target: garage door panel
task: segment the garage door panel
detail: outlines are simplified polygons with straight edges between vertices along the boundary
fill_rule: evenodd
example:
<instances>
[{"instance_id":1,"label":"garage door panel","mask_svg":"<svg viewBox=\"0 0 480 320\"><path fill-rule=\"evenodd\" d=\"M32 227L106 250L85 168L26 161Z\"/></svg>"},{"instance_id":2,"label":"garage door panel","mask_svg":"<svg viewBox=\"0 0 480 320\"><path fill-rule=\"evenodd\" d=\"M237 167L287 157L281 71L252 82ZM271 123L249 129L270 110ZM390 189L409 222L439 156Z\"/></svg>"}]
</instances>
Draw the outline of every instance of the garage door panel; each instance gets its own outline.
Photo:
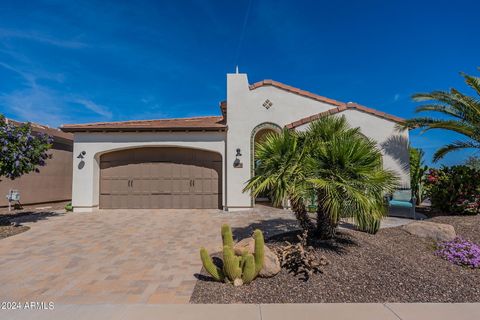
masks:
<instances>
[{"instance_id":1,"label":"garage door panel","mask_svg":"<svg viewBox=\"0 0 480 320\"><path fill-rule=\"evenodd\" d=\"M221 156L210 152L179 148L161 147L124 150L101 156L100 208L218 208L221 204L221 163Z\"/></svg>"}]
</instances>

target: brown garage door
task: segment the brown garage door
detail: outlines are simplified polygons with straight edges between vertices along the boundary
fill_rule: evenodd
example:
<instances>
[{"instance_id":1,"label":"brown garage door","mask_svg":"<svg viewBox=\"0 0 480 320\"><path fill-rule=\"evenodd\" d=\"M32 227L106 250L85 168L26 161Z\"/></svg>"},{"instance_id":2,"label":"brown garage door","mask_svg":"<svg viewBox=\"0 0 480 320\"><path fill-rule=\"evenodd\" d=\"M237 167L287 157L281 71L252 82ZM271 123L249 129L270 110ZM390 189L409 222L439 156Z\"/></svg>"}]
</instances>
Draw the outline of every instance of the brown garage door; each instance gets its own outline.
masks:
<instances>
[{"instance_id":1,"label":"brown garage door","mask_svg":"<svg viewBox=\"0 0 480 320\"><path fill-rule=\"evenodd\" d=\"M100 160L100 208L221 208L221 184L222 160L220 155L215 153L193 149L166 147L148 148L131 149L114 152L103 155Z\"/></svg>"}]
</instances>

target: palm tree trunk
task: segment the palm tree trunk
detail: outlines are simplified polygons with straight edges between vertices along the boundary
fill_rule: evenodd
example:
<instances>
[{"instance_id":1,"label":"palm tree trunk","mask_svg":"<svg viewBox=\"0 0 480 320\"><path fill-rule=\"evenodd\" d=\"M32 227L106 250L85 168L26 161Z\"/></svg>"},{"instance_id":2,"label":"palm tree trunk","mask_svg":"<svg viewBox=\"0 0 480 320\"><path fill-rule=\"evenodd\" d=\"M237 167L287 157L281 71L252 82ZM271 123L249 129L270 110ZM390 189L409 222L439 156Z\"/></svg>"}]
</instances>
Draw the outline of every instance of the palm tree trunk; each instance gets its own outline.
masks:
<instances>
[{"instance_id":1,"label":"palm tree trunk","mask_svg":"<svg viewBox=\"0 0 480 320\"><path fill-rule=\"evenodd\" d=\"M292 210L296 218L299 223L301 228L305 231L309 232L311 235L311 231L315 230L314 223L313 223L308 215L308 212L304 203L302 200L290 200L290 202L292 206Z\"/></svg>"},{"instance_id":2,"label":"palm tree trunk","mask_svg":"<svg viewBox=\"0 0 480 320\"><path fill-rule=\"evenodd\" d=\"M316 233L319 238L323 240L326 240L334 238L336 233L336 226L337 224L333 222L328 214L323 210L321 201L322 197L318 194L317 201L317 220Z\"/></svg>"}]
</instances>

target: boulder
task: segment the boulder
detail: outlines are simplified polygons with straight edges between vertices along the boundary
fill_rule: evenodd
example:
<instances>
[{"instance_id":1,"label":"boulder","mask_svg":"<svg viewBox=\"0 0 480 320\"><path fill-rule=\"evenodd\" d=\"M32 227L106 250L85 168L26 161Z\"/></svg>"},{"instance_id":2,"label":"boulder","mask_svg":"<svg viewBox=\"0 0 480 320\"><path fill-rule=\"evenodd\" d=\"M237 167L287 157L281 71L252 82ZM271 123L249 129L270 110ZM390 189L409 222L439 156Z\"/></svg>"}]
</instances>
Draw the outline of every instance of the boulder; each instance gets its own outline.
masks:
<instances>
[{"instance_id":1,"label":"boulder","mask_svg":"<svg viewBox=\"0 0 480 320\"><path fill-rule=\"evenodd\" d=\"M430 238L436 241L448 241L452 240L456 237L456 233L454 228L452 225L446 224L437 223L425 221L415 221L402 227L409 233L423 238Z\"/></svg>"},{"instance_id":2,"label":"boulder","mask_svg":"<svg viewBox=\"0 0 480 320\"><path fill-rule=\"evenodd\" d=\"M264 265L258 276L266 278L272 277L279 273L281 269L280 262L277 256L274 252L269 249L267 245L265 245L264 252ZM243 239L234 245L234 250L236 255L241 255L245 250L249 253L254 253L254 239L252 237Z\"/></svg>"}]
</instances>

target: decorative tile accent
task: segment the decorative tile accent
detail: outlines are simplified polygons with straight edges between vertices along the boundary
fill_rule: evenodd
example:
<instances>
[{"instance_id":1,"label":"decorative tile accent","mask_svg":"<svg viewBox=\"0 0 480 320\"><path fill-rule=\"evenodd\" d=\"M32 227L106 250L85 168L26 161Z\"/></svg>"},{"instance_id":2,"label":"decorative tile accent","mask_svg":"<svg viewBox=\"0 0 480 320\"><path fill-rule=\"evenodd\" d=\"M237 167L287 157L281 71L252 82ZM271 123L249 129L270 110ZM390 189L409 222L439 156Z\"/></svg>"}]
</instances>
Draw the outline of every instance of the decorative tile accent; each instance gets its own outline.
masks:
<instances>
[{"instance_id":1,"label":"decorative tile accent","mask_svg":"<svg viewBox=\"0 0 480 320\"><path fill-rule=\"evenodd\" d=\"M263 108L264 106L267 110L274 105L273 104L269 99L268 99L263 103Z\"/></svg>"}]
</instances>

